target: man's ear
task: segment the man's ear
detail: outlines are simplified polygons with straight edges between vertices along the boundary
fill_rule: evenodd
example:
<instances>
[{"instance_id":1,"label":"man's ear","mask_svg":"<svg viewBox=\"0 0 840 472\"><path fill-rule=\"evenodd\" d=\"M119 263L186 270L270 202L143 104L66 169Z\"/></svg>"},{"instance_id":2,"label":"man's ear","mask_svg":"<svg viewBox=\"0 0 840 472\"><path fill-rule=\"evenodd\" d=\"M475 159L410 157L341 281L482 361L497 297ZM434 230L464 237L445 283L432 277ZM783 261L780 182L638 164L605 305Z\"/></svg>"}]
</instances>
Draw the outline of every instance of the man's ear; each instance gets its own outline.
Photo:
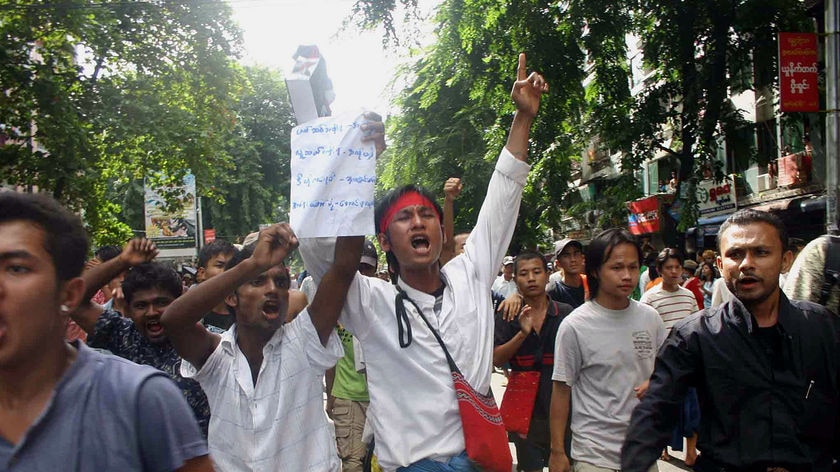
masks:
<instances>
[{"instance_id":1,"label":"man's ear","mask_svg":"<svg viewBox=\"0 0 840 472\"><path fill-rule=\"evenodd\" d=\"M203 282L205 280L206 272L206 268L204 267L199 267L197 270L196 274L195 279L197 283Z\"/></svg>"},{"instance_id":2,"label":"man's ear","mask_svg":"<svg viewBox=\"0 0 840 472\"><path fill-rule=\"evenodd\" d=\"M377 235L377 239L381 248L384 252L390 252L391 248L390 247L390 242L388 236L384 233L380 233Z\"/></svg>"},{"instance_id":3,"label":"man's ear","mask_svg":"<svg viewBox=\"0 0 840 472\"><path fill-rule=\"evenodd\" d=\"M783 254L782 258L782 262L781 273L787 273L790 269L794 260L795 259L791 250L786 250Z\"/></svg>"},{"instance_id":4,"label":"man's ear","mask_svg":"<svg viewBox=\"0 0 840 472\"><path fill-rule=\"evenodd\" d=\"M238 305L238 296L236 292L232 292L226 296L224 300L225 303L228 307L232 308L236 308Z\"/></svg>"},{"instance_id":5,"label":"man's ear","mask_svg":"<svg viewBox=\"0 0 840 472\"><path fill-rule=\"evenodd\" d=\"M83 295L85 290L85 285L84 281L81 277L77 277L62 283L60 289L60 305L67 308L66 311L62 310L63 314L72 313L81 304Z\"/></svg>"},{"instance_id":6,"label":"man's ear","mask_svg":"<svg viewBox=\"0 0 840 472\"><path fill-rule=\"evenodd\" d=\"M718 270L722 273L723 269L721 256L716 256L716 265ZM702 273L701 271L701 275L702 277Z\"/></svg>"}]
</instances>

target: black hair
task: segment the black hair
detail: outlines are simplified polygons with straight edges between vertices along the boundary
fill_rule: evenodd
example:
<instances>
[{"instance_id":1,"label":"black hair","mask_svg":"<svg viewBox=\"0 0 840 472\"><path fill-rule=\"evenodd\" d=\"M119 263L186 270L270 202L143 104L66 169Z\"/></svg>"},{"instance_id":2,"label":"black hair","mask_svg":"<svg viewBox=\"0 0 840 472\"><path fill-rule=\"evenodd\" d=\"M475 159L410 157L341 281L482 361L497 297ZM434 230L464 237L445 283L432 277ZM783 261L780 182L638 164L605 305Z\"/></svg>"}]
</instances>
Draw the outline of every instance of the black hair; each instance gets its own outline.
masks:
<instances>
[{"instance_id":1,"label":"black hair","mask_svg":"<svg viewBox=\"0 0 840 472\"><path fill-rule=\"evenodd\" d=\"M237 250L235 246L231 243L220 239L217 239L201 248L198 257L198 268L202 267L206 268L209 261L214 257L220 254L235 254Z\"/></svg>"},{"instance_id":2,"label":"black hair","mask_svg":"<svg viewBox=\"0 0 840 472\"><path fill-rule=\"evenodd\" d=\"M48 195L8 192L0 192L0 223L5 223L17 220L27 221L35 224L43 230L44 234L43 242L44 248L51 258L54 265L58 281L66 281L80 275L84 266L89 247L89 242L87 234L79 217L73 214Z\"/></svg>"},{"instance_id":3,"label":"black hair","mask_svg":"<svg viewBox=\"0 0 840 472\"><path fill-rule=\"evenodd\" d=\"M782 245L782 252L789 250L789 238L787 230L783 222L778 217L771 213L752 209L744 209L736 212L729 216L719 228L716 240L719 253L722 236L732 225L743 226L756 223L765 223L772 226L776 229Z\"/></svg>"},{"instance_id":4,"label":"black hair","mask_svg":"<svg viewBox=\"0 0 840 472\"><path fill-rule=\"evenodd\" d=\"M717 273L714 266L713 265L705 261L699 265L699 279L704 281L706 280L703 275L703 267L707 265L710 269L711 275L711 281L715 280L717 277Z\"/></svg>"},{"instance_id":5,"label":"black hair","mask_svg":"<svg viewBox=\"0 0 840 472\"><path fill-rule=\"evenodd\" d=\"M594 237L587 248L586 257L586 268L587 280L590 292L590 299L594 299L598 293L599 287L598 272L603 265L609 258L613 250L617 245L627 243L632 244L636 250L640 263L642 259L641 250L637 240L628 230L620 228L611 228L603 231Z\"/></svg>"},{"instance_id":6,"label":"black hair","mask_svg":"<svg viewBox=\"0 0 840 472\"><path fill-rule=\"evenodd\" d=\"M685 259L682 254L677 248L664 248L658 255L656 259L656 267L658 272L661 274L662 268L668 259L677 259L681 268Z\"/></svg>"},{"instance_id":7,"label":"black hair","mask_svg":"<svg viewBox=\"0 0 840 472\"><path fill-rule=\"evenodd\" d=\"M115 258L121 254L122 250L119 246L113 245L105 245L107 246L102 246L97 249L94 254L101 262L105 262Z\"/></svg>"},{"instance_id":8,"label":"black hair","mask_svg":"<svg viewBox=\"0 0 840 472\"><path fill-rule=\"evenodd\" d=\"M173 298L177 298L182 294L183 286L180 278L174 269L166 265L155 262L146 262L133 267L128 270L122 283L122 288L126 304L130 304L133 297L137 291L153 289L156 288L169 293Z\"/></svg>"},{"instance_id":9,"label":"black hair","mask_svg":"<svg viewBox=\"0 0 840 472\"><path fill-rule=\"evenodd\" d=\"M548 272L548 264L546 259L544 255L538 252L529 250L526 250L519 253L514 260L514 275L518 270L518 265L520 261L533 260L539 260L542 264L544 271Z\"/></svg>"},{"instance_id":10,"label":"black hair","mask_svg":"<svg viewBox=\"0 0 840 472\"><path fill-rule=\"evenodd\" d=\"M385 233L385 237L388 237L387 233L381 228L381 220L398 198L407 193L411 192L415 192L427 198L433 205L438 214L438 220L442 226L443 211L440 205L436 201L434 195L424 188L411 184L391 190L377 201L374 211L375 225L376 234ZM395 257L391 251L386 251L386 261L395 275L399 275L399 264Z\"/></svg>"}]
</instances>

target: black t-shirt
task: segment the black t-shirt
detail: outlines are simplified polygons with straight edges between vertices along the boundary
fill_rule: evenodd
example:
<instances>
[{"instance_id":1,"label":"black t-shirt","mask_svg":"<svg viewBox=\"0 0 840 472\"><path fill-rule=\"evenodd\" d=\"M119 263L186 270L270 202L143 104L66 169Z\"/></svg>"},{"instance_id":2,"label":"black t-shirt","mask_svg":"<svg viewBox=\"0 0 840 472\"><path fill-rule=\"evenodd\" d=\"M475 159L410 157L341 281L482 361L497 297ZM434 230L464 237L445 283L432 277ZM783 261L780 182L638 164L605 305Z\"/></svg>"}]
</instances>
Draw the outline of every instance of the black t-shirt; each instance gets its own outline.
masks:
<instances>
[{"instance_id":1,"label":"black t-shirt","mask_svg":"<svg viewBox=\"0 0 840 472\"><path fill-rule=\"evenodd\" d=\"M561 281L557 281L553 285L547 292L548 295L552 300L570 305L574 308L576 308L583 304L585 300L585 292L583 283L578 287L572 287L565 284Z\"/></svg>"},{"instance_id":2,"label":"black t-shirt","mask_svg":"<svg viewBox=\"0 0 840 472\"><path fill-rule=\"evenodd\" d=\"M539 334L532 332L521 345L517 352L510 360L511 371L540 371L540 381L528 436L532 440L539 443L548 443L549 437L549 427L548 423L552 386L551 378L553 369L555 339L561 322L574 308L568 304L552 301L548 306L547 313ZM505 321L497 313L495 324L494 345L498 346L509 342L521 329L518 319L509 322Z\"/></svg>"},{"instance_id":3,"label":"black t-shirt","mask_svg":"<svg viewBox=\"0 0 840 472\"><path fill-rule=\"evenodd\" d=\"M203 325L212 331L214 327L221 332L227 331L233 324L236 318L229 314L222 314L211 311L212 312L207 313L202 320Z\"/></svg>"}]
</instances>

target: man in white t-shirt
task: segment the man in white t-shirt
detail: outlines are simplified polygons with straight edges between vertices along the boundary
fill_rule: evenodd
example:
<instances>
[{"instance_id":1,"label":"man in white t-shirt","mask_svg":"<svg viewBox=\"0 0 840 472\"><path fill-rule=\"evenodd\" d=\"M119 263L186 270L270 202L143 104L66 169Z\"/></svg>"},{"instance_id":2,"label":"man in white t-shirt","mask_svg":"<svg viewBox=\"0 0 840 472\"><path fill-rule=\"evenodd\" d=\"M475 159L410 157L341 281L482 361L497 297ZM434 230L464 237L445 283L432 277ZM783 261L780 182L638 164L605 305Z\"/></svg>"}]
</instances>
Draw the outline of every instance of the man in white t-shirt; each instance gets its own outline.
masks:
<instances>
[{"instance_id":1,"label":"man in white t-shirt","mask_svg":"<svg viewBox=\"0 0 840 472\"><path fill-rule=\"evenodd\" d=\"M674 248L665 248L659 254L656 261L657 270L662 278L662 283L654 286L642 295L640 302L652 306L659 313L662 318L668 333L676 322L699 310L696 299L691 291L681 286L683 268L682 267L682 255Z\"/></svg>"},{"instance_id":2,"label":"man in white t-shirt","mask_svg":"<svg viewBox=\"0 0 840 472\"><path fill-rule=\"evenodd\" d=\"M517 286L513 277L514 259L512 256L506 256L503 261L503 267L502 274L497 277L491 287L491 291L501 295L502 298L506 298L515 293L517 293Z\"/></svg>"},{"instance_id":3,"label":"man in white t-shirt","mask_svg":"<svg viewBox=\"0 0 840 472\"><path fill-rule=\"evenodd\" d=\"M587 273L592 299L573 311L559 327L555 348L551 416L551 447L550 472L606 472L620 469L620 450L629 424L632 411L646 391L658 348L664 341L666 333L661 317L654 309L629 298L638 283L641 254L635 238L625 229L610 229L592 239L587 251ZM571 412L571 454L575 461L572 465L564 452L565 429L570 410L570 398L575 407Z\"/></svg>"},{"instance_id":4,"label":"man in white t-shirt","mask_svg":"<svg viewBox=\"0 0 840 472\"><path fill-rule=\"evenodd\" d=\"M353 280L340 321L342 325L358 339L364 351L370 401L368 415L375 437L375 452L380 466L386 471L439 470L442 466L458 470L476 470L465 452L465 438L451 372L441 345L421 317L421 313L438 333L467 382L478 392L488 393L490 385L495 320L491 306L490 289L513 233L522 193L530 168L527 162L530 128L538 110L541 96L549 88L539 74L526 75L525 57L523 53L519 58L518 75L511 94L516 110L507 143L498 160L474 228L466 242L464 252L441 267L439 261L443 241L442 210L429 193L415 186L405 186L390 192L377 203L376 214L377 237L390 267L397 275L396 285L359 275ZM301 240L301 252L306 266L316 280L329 265L332 243L328 238ZM498 447L508 448L504 440Z\"/></svg>"}]
</instances>

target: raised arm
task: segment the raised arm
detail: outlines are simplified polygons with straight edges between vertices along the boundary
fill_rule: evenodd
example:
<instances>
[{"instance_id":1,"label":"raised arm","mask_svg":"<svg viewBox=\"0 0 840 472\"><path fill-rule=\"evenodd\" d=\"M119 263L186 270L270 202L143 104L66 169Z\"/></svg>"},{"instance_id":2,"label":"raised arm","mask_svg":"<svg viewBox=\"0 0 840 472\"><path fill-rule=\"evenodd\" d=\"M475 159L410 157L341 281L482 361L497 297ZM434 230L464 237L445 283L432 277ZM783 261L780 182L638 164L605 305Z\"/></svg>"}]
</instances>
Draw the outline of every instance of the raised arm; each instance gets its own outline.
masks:
<instances>
[{"instance_id":1,"label":"raised arm","mask_svg":"<svg viewBox=\"0 0 840 472\"><path fill-rule=\"evenodd\" d=\"M308 309L312 322L318 333L322 344L326 346L330 336L336 325L340 314L345 302L350 285L356 275L358 267L364 240L364 236L344 236L337 238L335 246L335 261L321 280L313 300Z\"/></svg>"},{"instance_id":2,"label":"raised arm","mask_svg":"<svg viewBox=\"0 0 840 472\"><path fill-rule=\"evenodd\" d=\"M209 332L199 322L208 311L222 302L242 284L255 278L267 270L282 263L286 256L297 247L297 239L287 223L273 225L261 231L253 253L249 258L220 274L203 282L172 302L161 317L161 323L164 327L169 338L179 355L190 363L197 369L201 368L220 342L220 336Z\"/></svg>"},{"instance_id":3,"label":"raised arm","mask_svg":"<svg viewBox=\"0 0 840 472\"><path fill-rule=\"evenodd\" d=\"M526 56L523 52L518 56L517 79L514 83L511 97L517 107L508 137L506 147L512 155L523 162L527 162L527 156L530 128L539 108L542 94L548 92L549 87L542 76L534 71L528 76L526 69Z\"/></svg>"},{"instance_id":4,"label":"raised arm","mask_svg":"<svg viewBox=\"0 0 840 472\"><path fill-rule=\"evenodd\" d=\"M121 273L135 266L152 260L157 256L158 250L150 240L143 238L136 238L128 242L119 256L103 263L98 264L83 272L82 277L85 283L85 292L81 303L78 308L71 313L71 318L85 331L89 334L93 333L97 320L103 311L102 307L91 301L91 297L102 287Z\"/></svg>"},{"instance_id":5,"label":"raised arm","mask_svg":"<svg viewBox=\"0 0 840 472\"><path fill-rule=\"evenodd\" d=\"M456 256L456 249L454 237L454 201L460 194L462 187L461 182L459 178L449 178L444 185L443 225L444 233L444 241L439 259L441 266L445 265L447 262Z\"/></svg>"}]
</instances>

